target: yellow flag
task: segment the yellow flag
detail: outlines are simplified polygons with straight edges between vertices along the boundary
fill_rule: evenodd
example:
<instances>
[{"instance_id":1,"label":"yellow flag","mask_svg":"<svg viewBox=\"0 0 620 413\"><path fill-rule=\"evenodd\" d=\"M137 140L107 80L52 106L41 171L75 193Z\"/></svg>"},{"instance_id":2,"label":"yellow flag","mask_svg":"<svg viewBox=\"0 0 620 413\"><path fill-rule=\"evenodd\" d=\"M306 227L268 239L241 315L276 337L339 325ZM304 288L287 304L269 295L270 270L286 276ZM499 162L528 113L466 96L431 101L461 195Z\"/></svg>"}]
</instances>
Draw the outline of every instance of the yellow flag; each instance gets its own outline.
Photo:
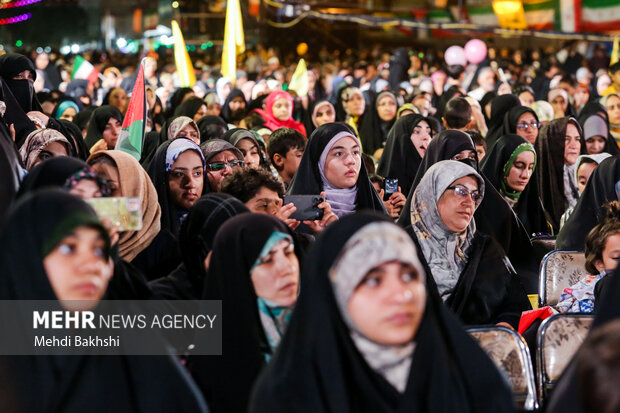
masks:
<instances>
[{"instance_id":1,"label":"yellow flag","mask_svg":"<svg viewBox=\"0 0 620 413\"><path fill-rule=\"evenodd\" d=\"M221 67L222 75L231 80L234 84L236 77L236 56L245 52L245 45L243 27L242 17L239 0L227 0L225 27Z\"/></svg>"},{"instance_id":2,"label":"yellow flag","mask_svg":"<svg viewBox=\"0 0 620 413\"><path fill-rule=\"evenodd\" d=\"M172 20L171 27L172 25L172 32L174 39L174 51L175 63L181 87L192 87L196 82L196 80L193 66L186 48L182 33L178 24L175 20Z\"/></svg>"},{"instance_id":3,"label":"yellow flag","mask_svg":"<svg viewBox=\"0 0 620 413\"><path fill-rule=\"evenodd\" d=\"M528 27L526 20L523 4L521 0L493 0L492 5L494 12L497 17L502 28L517 29L527 29Z\"/></svg>"},{"instance_id":4,"label":"yellow flag","mask_svg":"<svg viewBox=\"0 0 620 413\"><path fill-rule=\"evenodd\" d=\"M619 47L619 38L620 37L616 36L614 38L612 51L610 59L610 65L612 65L619 61L619 56L620 52Z\"/></svg>"},{"instance_id":5,"label":"yellow flag","mask_svg":"<svg viewBox=\"0 0 620 413\"><path fill-rule=\"evenodd\" d=\"M295 71L288 86L288 90L294 90L299 97L307 96L309 87L308 82L308 77L307 66L305 61L302 57L299 61Z\"/></svg>"}]
</instances>

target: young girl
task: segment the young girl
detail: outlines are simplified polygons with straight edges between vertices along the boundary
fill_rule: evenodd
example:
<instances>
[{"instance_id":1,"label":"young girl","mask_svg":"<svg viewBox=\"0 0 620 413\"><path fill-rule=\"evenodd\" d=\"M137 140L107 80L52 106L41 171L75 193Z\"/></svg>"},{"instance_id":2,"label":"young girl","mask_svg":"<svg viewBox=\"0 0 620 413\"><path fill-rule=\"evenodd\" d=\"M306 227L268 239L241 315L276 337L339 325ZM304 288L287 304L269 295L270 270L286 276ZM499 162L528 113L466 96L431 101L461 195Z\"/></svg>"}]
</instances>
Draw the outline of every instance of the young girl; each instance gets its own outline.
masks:
<instances>
[{"instance_id":1,"label":"young girl","mask_svg":"<svg viewBox=\"0 0 620 413\"><path fill-rule=\"evenodd\" d=\"M586 269L590 275L564 290L557 305L558 312L574 312L587 313L593 311L595 298L594 290L596 283L616 268L620 257L620 203L614 201L605 205L606 216L604 220L592 229L586 238L585 245Z\"/></svg>"},{"instance_id":2,"label":"young girl","mask_svg":"<svg viewBox=\"0 0 620 413\"><path fill-rule=\"evenodd\" d=\"M265 126L273 131L281 127L288 127L296 130L306 136L306 131L303 124L294 120L292 116L293 112L293 104L294 104L292 96L287 91L275 91L270 93L265 102L265 109L255 109L265 120Z\"/></svg>"},{"instance_id":3,"label":"young girl","mask_svg":"<svg viewBox=\"0 0 620 413\"><path fill-rule=\"evenodd\" d=\"M80 300L80 309L94 308L103 297L108 298L121 287L112 276L111 247L108 235L92 208L83 201L59 189L43 189L27 195L16 205L0 234L0 264L2 271L0 282L0 300ZM152 356L94 355L67 356L46 355L26 356L1 356L0 380L3 396L0 400L0 411L38 412L49 411L76 412L206 412L207 408L195 385L176 359L169 356ZM23 317L23 325L32 325L32 312L17 313L11 317ZM67 309L68 302L61 303Z\"/></svg>"}]
</instances>

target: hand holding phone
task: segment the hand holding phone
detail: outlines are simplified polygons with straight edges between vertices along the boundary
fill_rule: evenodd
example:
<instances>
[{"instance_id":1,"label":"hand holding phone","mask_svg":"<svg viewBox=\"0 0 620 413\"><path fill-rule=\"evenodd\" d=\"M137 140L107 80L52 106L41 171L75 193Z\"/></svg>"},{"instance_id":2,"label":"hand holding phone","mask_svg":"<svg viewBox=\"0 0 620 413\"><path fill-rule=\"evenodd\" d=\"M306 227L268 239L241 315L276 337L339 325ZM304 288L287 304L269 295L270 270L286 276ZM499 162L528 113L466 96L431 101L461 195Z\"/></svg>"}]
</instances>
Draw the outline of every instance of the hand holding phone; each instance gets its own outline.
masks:
<instances>
[{"instance_id":1,"label":"hand holding phone","mask_svg":"<svg viewBox=\"0 0 620 413\"><path fill-rule=\"evenodd\" d=\"M288 217L300 221L308 221L321 220L325 211L317 206L325 201L325 197L321 195L285 195L283 201L284 206L290 203L295 204L296 210Z\"/></svg>"},{"instance_id":2,"label":"hand holding phone","mask_svg":"<svg viewBox=\"0 0 620 413\"><path fill-rule=\"evenodd\" d=\"M399 192L399 185L398 187L399 180L396 178L385 178L384 183L384 192L383 201L388 201L390 198L392 194Z\"/></svg>"}]
</instances>

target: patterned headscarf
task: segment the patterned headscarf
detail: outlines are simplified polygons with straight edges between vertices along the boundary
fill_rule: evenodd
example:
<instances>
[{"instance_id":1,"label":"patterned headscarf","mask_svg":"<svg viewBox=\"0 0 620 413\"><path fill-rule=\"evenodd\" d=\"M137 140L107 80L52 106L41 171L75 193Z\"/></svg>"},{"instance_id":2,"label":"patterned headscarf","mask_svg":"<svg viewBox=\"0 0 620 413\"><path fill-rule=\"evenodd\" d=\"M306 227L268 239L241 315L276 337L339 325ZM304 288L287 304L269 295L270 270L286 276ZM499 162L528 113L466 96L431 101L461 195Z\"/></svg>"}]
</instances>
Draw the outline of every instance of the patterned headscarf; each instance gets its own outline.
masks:
<instances>
[{"instance_id":1,"label":"patterned headscarf","mask_svg":"<svg viewBox=\"0 0 620 413\"><path fill-rule=\"evenodd\" d=\"M31 132L20 149L20 155L25 166L28 170L32 168L36 159L43 150L50 144L54 142L59 142L64 146L69 156L72 154L72 147L66 137L56 130L52 129L42 129Z\"/></svg>"},{"instance_id":2,"label":"patterned headscarf","mask_svg":"<svg viewBox=\"0 0 620 413\"><path fill-rule=\"evenodd\" d=\"M437 285L441 297L445 301L451 294L467 261L466 253L472 242L476 229L473 217L467 229L461 234L454 233L444 223L437 207L437 203L442 195L453 182L466 176L474 176L478 182L480 194L484 196L484 182L481 176L470 166L458 161L446 160L438 162L428 169L415 190L411 203L411 222L424 256L430 268Z\"/></svg>"},{"instance_id":3,"label":"patterned headscarf","mask_svg":"<svg viewBox=\"0 0 620 413\"><path fill-rule=\"evenodd\" d=\"M108 197L111 192L109 186L106 181L97 174L93 168L89 164L89 166L76 172L67 179L64 185L65 188L70 189L76 186L80 180L93 180L97 185L103 197Z\"/></svg>"},{"instance_id":4,"label":"patterned headscarf","mask_svg":"<svg viewBox=\"0 0 620 413\"><path fill-rule=\"evenodd\" d=\"M199 146L189 139L185 138L178 138L173 141L168 147L166 154L165 170L168 172L171 170L174 163L183 152L190 150L192 150L198 153L202 161L203 167L204 168L206 164L204 156Z\"/></svg>"},{"instance_id":5,"label":"patterned headscarf","mask_svg":"<svg viewBox=\"0 0 620 413\"><path fill-rule=\"evenodd\" d=\"M199 129L195 122L190 118L186 116L179 116L173 120L168 128L168 139L171 140L176 139L179 132L181 132L186 126L191 125L198 133L200 138Z\"/></svg>"}]
</instances>

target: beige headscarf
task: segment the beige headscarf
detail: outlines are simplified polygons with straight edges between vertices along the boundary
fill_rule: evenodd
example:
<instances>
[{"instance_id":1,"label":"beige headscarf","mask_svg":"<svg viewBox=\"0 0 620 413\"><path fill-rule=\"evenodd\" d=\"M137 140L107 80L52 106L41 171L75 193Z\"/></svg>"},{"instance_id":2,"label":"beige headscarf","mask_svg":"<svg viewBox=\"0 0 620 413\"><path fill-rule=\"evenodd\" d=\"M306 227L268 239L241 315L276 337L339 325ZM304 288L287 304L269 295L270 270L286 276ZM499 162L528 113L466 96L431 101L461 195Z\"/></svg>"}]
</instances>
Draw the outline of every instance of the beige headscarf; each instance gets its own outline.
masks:
<instances>
[{"instance_id":1,"label":"beige headscarf","mask_svg":"<svg viewBox=\"0 0 620 413\"><path fill-rule=\"evenodd\" d=\"M170 126L168 128L168 139L171 140L176 139L179 132L183 130L186 126L191 125L199 134L199 129L195 122L190 118L186 116L179 116L171 122Z\"/></svg>"},{"instance_id":2,"label":"beige headscarf","mask_svg":"<svg viewBox=\"0 0 620 413\"><path fill-rule=\"evenodd\" d=\"M119 246L119 253L124 260L130 262L141 252L147 248L160 231L160 219L161 213L156 190L147 173L135 158L128 154L117 150L108 150L95 153L88 158L87 162L91 164L94 159L105 156L113 160L119 172L119 186L122 197L139 197L142 201L142 218L143 224L142 229L135 231L128 231L120 233Z\"/></svg>"},{"instance_id":3,"label":"beige headscarf","mask_svg":"<svg viewBox=\"0 0 620 413\"><path fill-rule=\"evenodd\" d=\"M41 152L50 144L54 142L59 142L64 146L69 156L72 156L72 148L70 143L65 136L56 130L47 128L45 129L36 130L29 134L24 143L20 149L20 155L25 166L29 170L31 169L35 161Z\"/></svg>"}]
</instances>

